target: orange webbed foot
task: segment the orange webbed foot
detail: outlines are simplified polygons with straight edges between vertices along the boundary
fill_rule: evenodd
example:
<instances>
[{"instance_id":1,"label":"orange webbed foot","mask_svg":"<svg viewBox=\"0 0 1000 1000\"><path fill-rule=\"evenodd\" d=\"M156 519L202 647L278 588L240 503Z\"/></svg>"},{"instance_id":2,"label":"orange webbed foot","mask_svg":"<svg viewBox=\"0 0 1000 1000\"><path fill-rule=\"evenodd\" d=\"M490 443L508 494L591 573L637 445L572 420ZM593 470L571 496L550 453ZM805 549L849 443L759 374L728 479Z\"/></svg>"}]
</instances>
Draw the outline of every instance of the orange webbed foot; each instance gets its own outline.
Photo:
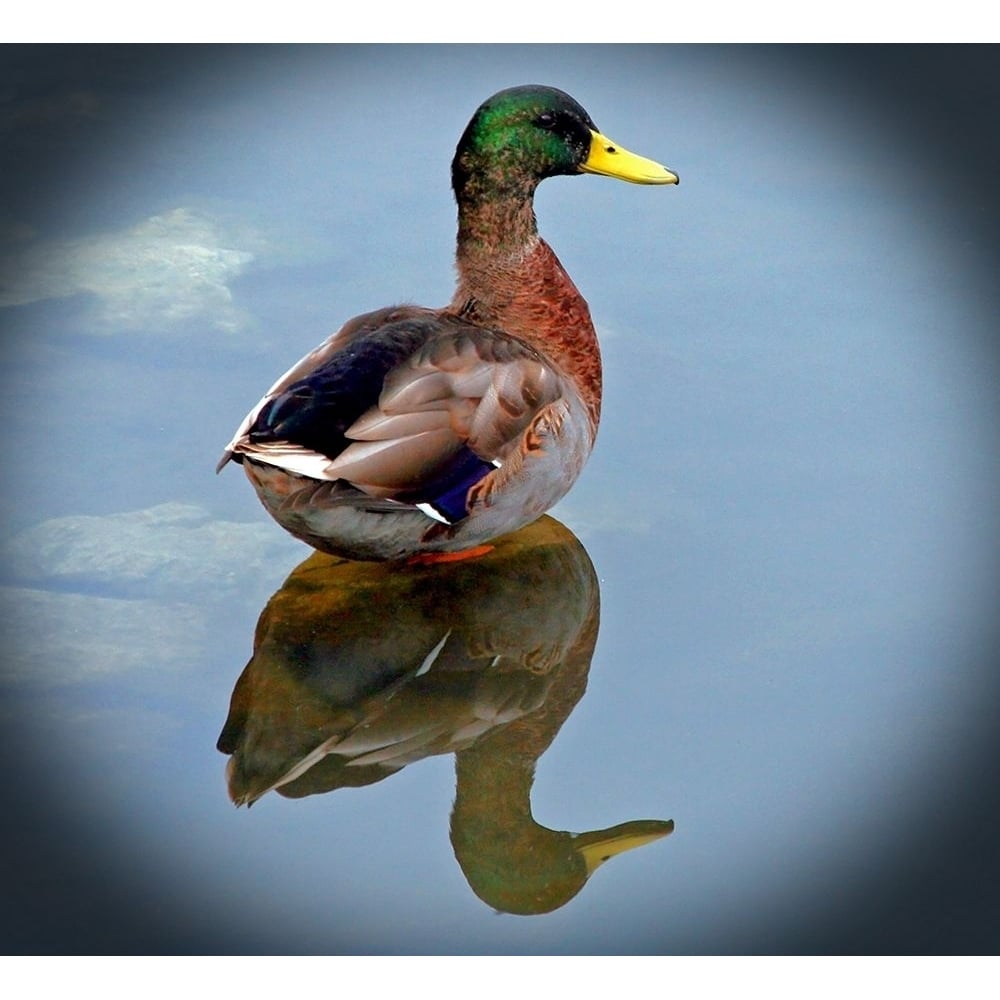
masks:
<instances>
[{"instance_id":1,"label":"orange webbed foot","mask_svg":"<svg viewBox=\"0 0 1000 1000\"><path fill-rule=\"evenodd\" d=\"M494 549L494 545L485 544L453 552L436 552L420 553L410 557L406 561L406 566L423 566L460 561L485 555Z\"/></svg>"}]
</instances>

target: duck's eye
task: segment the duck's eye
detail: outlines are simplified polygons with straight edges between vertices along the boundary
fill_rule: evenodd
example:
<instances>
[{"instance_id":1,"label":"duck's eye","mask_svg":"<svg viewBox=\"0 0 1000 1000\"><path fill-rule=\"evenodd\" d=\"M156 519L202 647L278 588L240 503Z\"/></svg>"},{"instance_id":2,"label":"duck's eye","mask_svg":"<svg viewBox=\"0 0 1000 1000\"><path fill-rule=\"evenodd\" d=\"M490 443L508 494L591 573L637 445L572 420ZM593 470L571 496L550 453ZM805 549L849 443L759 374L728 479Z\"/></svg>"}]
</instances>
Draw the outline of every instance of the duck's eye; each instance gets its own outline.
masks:
<instances>
[{"instance_id":1,"label":"duck's eye","mask_svg":"<svg viewBox=\"0 0 1000 1000\"><path fill-rule=\"evenodd\" d=\"M554 114L550 112L542 112L535 120L535 124L542 128L549 130L553 129L556 124L556 118Z\"/></svg>"}]
</instances>

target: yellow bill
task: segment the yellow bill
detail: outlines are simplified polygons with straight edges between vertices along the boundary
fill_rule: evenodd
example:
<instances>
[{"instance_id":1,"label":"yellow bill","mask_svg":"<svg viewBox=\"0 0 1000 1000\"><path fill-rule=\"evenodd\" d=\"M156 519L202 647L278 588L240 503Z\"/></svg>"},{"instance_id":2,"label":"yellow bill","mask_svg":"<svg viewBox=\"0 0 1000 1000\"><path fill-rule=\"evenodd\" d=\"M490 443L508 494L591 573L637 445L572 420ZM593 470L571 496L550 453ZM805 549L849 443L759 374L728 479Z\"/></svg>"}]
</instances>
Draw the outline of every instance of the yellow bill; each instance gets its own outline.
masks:
<instances>
[{"instance_id":1,"label":"yellow bill","mask_svg":"<svg viewBox=\"0 0 1000 1000\"><path fill-rule=\"evenodd\" d=\"M679 177L659 163L632 153L612 141L598 132L593 131L590 149L587 159L580 167L581 171L612 177L639 184L679 184Z\"/></svg>"},{"instance_id":2,"label":"yellow bill","mask_svg":"<svg viewBox=\"0 0 1000 1000\"><path fill-rule=\"evenodd\" d=\"M653 842L671 833L675 827L673 821L645 820L625 822L610 828L577 835L574 839L574 848L584 860L588 876L604 862L617 855Z\"/></svg>"}]
</instances>

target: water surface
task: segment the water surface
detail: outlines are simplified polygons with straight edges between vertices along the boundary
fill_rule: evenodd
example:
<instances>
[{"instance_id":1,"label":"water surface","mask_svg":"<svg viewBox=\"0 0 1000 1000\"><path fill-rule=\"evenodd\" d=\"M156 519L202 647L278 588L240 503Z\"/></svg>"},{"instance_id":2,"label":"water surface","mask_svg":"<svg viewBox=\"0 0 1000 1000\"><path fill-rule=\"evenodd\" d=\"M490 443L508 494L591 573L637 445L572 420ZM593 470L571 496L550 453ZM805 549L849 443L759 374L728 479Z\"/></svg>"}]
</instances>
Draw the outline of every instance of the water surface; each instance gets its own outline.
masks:
<instances>
[{"instance_id":1,"label":"water surface","mask_svg":"<svg viewBox=\"0 0 1000 1000\"><path fill-rule=\"evenodd\" d=\"M4 746L7 764L5 937L9 950L129 952L660 953L996 950L996 676L992 663L996 593L995 201L978 170L995 159L994 100L979 53L685 48L377 48L11 51L4 73L3 340L8 461L3 500ZM573 93L608 136L680 173L678 189L642 188L593 177L546 181L535 204L541 229L590 303L603 345L607 384L599 445L580 482L553 515L478 565L397 575L316 556L269 521L238 469L211 470L239 420L276 376L351 315L396 301L441 305L451 296L454 221L447 170L456 140L478 102L501 87L537 80Z\"/></svg>"}]
</instances>

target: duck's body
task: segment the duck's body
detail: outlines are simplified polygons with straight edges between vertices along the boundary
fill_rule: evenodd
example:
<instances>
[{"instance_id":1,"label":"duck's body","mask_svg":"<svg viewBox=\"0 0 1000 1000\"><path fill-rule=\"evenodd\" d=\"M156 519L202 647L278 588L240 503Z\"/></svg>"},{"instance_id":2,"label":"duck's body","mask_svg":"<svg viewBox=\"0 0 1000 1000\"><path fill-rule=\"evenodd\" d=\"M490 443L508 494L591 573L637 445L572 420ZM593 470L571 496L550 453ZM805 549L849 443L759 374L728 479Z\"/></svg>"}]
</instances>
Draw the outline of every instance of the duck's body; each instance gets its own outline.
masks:
<instances>
[{"instance_id":1,"label":"duck's body","mask_svg":"<svg viewBox=\"0 0 1000 1000\"><path fill-rule=\"evenodd\" d=\"M351 558L381 560L472 549L534 520L559 500L576 480L595 442L601 403L601 363L597 339L586 303L537 229L531 201L539 179L558 173L599 172L641 183L676 183L677 178L663 167L613 147L571 97L549 88L523 87L501 92L480 107L459 143L451 173L459 211L456 294L449 306L437 310L411 306L388 307L353 319L283 376L245 419L220 461L239 460L266 508L285 529L320 550Z\"/></svg>"}]
</instances>

